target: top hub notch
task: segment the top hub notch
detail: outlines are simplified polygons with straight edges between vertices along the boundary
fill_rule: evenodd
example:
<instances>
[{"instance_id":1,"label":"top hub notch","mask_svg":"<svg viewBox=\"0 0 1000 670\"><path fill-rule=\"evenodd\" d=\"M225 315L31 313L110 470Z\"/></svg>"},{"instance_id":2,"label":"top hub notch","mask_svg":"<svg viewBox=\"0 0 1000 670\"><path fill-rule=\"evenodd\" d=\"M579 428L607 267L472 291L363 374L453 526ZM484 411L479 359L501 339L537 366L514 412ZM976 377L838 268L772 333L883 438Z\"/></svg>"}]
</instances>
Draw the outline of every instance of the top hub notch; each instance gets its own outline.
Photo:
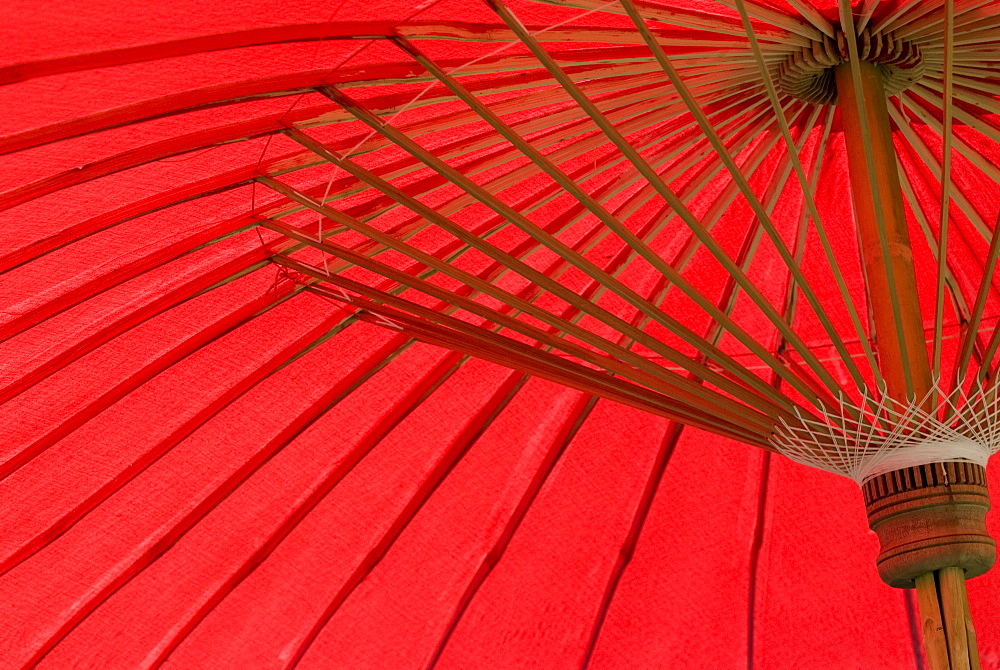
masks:
<instances>
[{"instance_id":1,"label":"top hub notch","mask_svg":"<svg viewBox=\"0 0 1000 670\"><path fill-rule=\"evenodd\" d=\"M788 56L779 66L778 87L784 93L809 102L824 104L837 104L838 98L833 68L849 60L848 36L839 27L836 31L836 39L824 36L822 41L815 41ZM897 95L908 88L922 77L927 68L920 50L916 45L897 37L891 32L872 32L867 26L857 38L858 54L860 59L875 63L882 74L887 96Z\"/></svg>"}]
</instances>

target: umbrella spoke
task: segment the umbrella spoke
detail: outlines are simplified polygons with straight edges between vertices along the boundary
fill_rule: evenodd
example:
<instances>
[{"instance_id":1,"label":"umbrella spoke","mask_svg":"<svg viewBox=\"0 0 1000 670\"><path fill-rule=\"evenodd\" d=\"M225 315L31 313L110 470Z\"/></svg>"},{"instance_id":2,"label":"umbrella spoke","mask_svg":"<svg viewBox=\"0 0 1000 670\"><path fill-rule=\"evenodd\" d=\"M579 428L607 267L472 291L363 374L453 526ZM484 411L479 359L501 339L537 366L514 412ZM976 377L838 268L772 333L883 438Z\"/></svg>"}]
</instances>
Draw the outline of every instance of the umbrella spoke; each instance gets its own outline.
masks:
<instances>
[{"instance_id":1,"label":"umbrella spoke","mask_svg":"<svg viewBox=\"0 0 1000 670\"><path fill-rule=\"evenodd\" d=\"M821 242L830 268L837 283L841 298L848 311L858 339L862 346L871 371L877 384L881 385L883 381L855 304L851 298L842 273L836 260L816 204L813 190L810 186L797 149L793 143L787 121L781 108L774 82L765 64L758 39L745 9L745 0L736 0L763 82L790 155L807 208ZM865 387L865 382L850 356L845 356L848 370L854 379L859 391Z\"/></svg>"},{"instance_id":2,"label":"umbrella spoke","mask_svg":"<svg viewBox=\"0 0 1000 670\"><path fill-rule=\"evenodd\" d=\"M566 75L560 66L525 31L518 20L501 3L491 2L495 9L518 34L535 55L572 95L579 105L585 109L608 136L640 171L695 233L703 243L729 272L738 276L743 290L753 297L755 302L774 325L781 329L788 330L772 307L719 246L687 208L665 184L646 162L579 88ZM801 342L794 334L789 332L790 339L801 345L803 358L816 363L814 372L834 388L838 386ZM821 404L819 398L795 376L789 376L785 379L814 403ZM758 345L752 344L751 350L759 350ZM728 155L724 152L718 152L723 159Z\"/></svg>"},{"instance_id":3,"label":"umbrella spoke","mask_svg":"<svg viewBox=\"0 0 1000 670\"><path fill-rule=\"evenodd\" d=\"M523 216L389 126L383 126L341 95L330 92L344 104L350 106L373 126L390 135L403 147L420 156L422 160L468 192L474 193L479 200L560 255L571 260L588 275L606 285L635 307L651 314L656 321L673 332L700 351L706 352L721 365L735 374L745 383L768 396L775 395L762 389L758 378L737 364L729 356L710 347L687 328L671 317L656 309L619 281L609 276L599 268L529 221ZM507 264L515 261L518 273L539 285L546 286L550 293L575 305L616 329L629 326L619 318L593 304L579 300L577 296L560 285L552 283L544 274L501 253L483 246L484 243L433 210L407 196L345 158L339 157L313 142L311 148L346 170L366 175L363 179L396 198L452 234L497 260ZM641 336L645 345L686 369L687 360L645 336ZM713 383L732 393L733 386L716 376Z\"/></svg>"}]
</instances>

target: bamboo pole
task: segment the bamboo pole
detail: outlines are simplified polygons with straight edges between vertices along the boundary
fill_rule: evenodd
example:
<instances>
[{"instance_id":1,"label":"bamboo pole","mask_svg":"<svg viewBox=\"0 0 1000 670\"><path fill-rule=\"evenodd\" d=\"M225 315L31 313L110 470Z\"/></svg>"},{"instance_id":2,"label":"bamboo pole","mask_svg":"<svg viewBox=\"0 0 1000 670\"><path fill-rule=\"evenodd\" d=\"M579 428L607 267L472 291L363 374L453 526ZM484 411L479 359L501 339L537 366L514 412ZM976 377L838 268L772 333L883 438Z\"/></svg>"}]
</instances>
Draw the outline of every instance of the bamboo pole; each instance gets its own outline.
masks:
<instances>
[{"instance_id":1,"label":"bamboo pole","mask_svg":"<svg viewBox=\"0 0 1000 670\"><path fill-rule=\"evenodd\" d=\"M926 398L934 383L927 351L895 152L890 128L886 96L880 73L874 64L860 60L853 40L848 40L851 60L835 69L850 170L851 186L868 291L879 350L880 365L889 396L900 403ZM970 670L980 666L968 606L964 569L955 567L924 574L915 580L927 661L931 670Z\"/></svg>"}]
</instances>

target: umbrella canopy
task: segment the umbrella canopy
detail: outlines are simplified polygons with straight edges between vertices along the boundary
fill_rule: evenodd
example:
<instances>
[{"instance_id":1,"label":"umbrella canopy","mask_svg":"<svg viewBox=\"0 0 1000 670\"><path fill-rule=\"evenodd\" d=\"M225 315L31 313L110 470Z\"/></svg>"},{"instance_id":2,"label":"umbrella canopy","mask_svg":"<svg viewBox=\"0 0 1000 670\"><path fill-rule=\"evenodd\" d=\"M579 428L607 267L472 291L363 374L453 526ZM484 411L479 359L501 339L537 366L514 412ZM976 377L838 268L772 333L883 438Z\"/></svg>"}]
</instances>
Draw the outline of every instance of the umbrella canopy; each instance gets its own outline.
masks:
<instances>
[{"instance_id":1,"label":"umbrella canopy","mask_svg":"<svg viewBox=\"0 0 1000 670\"><path fill-rule=\"evenodd\" d=\"M1000 325L996 224L1000 202L997 52L1000 12L988 2L677 1L469 2L150 3L15 3L4 25L0 285L2 480L0 667L462 667L872 668L925 668L915 596L881 583L856 483L773 455L775 448L860 482L877 472L884 445L837 460L837 411L879 433L878 399L962 412L995 389ZM995 575L968 583L984 667L1000 667ZM886 134L856 113L864 66L878 72L889 99ZM899 213L879 201L886 164L899 170ZM788 449L807 429L819 451ZM878 238L895 220L909 241ZM975 443L985 456L1000 443L989 435Z\"/></svg>"}]
</instances>

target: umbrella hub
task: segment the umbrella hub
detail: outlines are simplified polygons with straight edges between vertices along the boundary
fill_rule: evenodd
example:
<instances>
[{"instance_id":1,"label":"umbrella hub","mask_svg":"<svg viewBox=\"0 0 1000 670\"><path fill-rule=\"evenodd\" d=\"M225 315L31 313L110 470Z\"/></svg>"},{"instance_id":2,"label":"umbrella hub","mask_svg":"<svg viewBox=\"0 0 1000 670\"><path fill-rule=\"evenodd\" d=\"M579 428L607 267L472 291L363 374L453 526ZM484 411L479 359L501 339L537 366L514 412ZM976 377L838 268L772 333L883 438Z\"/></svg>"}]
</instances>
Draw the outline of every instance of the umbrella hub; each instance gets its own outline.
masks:
<instances>
[{"instance_id":1,"label":"umbrella hub","mask_svg":"<svg viewBox=\"0 0 1000 670\"><path fill-rule=\"evenodd\" d=\"M946 568L964 568L966 578L976 577L988 571L996 560L996 547L986 528L986 515L990 507L985 470L981 465L965 462L944 462L910 467L882 474L869 480L862 486L871 529L879 536L881 548L877 563L880 576L888 585L900 588L913 588L918 577Z\"/></svg>"},{"instance_id":2,"label":"umbrella hub","mask_svg":"<svg viewBox=\"0 0 1000 670\"><path fill-rule=\"evenodd\" d=\"M838 94L833 70L837 66L849 60L848 37L842 30L836 29L836 39L824 36L822 41L815 41L788 56L779 68L778 86L783 92L800 99L819 104L838 104ZM922 53L917 45L897 37L891 32L872 32L867 26L856 39L860 59L876 64L882 75L886 94L890 96L896 95L910 87L924 76L926 66Z\"/></svg>"}]
</instances>

